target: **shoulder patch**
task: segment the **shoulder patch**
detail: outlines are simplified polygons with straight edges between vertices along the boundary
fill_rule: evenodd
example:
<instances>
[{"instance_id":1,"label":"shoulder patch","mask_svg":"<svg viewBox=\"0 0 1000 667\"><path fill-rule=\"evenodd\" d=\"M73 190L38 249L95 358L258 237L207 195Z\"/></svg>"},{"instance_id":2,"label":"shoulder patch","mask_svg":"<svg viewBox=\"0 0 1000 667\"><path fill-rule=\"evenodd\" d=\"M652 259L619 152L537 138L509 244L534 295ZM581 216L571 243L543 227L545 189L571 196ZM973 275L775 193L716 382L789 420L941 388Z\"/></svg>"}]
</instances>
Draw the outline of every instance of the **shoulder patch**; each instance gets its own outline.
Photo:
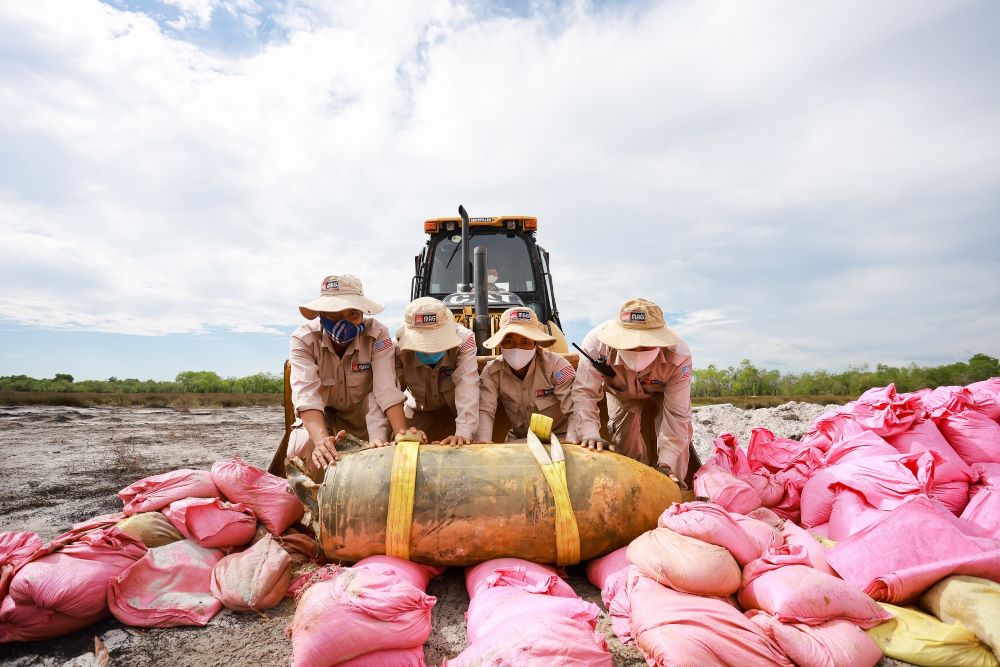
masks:
<instances>
[{"instance_id":1,"label":"shoulder patch","mask_svg":"<svg viewBox=\"0 0 1000 667\"><path fill-rule=\"evenodd\" d=\"M561 385L574 379L576 374L575 370L571 365L567 365L556 370L553 374L553 380L556 385Z\"/></svg>"},{"instance_id":2,"label":"shoulder patch","mask_svg":"<svg viewBox=\"0 0 1000 667\"><path fill-rule=\"evenodd\" d=\"M681 366L680 370L681 374L681 379L690 379L692 373L692 369L691 364L686 364Z\"/></svg>"},{"instance_id":3,"label":"shoulder patch","mask_svg":"<svg viewBox=\"0 0 1000 667\"><path fill-rule=\"evenodd\" d=\"M378 340L374 343L374 352L381 352L385 350L393 347L393 343L391 338L386 337Z\"/></svg>"},{"instance_id":4,"label":"shoulder patch","mask_svg":"<svg viewBox=\"0 0 1000 667\"><path fill-rule=\"evenodd\" d=\"M462 344L459 349L459 353L463 353L467 352L476 348L476 343L474 335L469 335Z\"/></svg>"}]
</instances>

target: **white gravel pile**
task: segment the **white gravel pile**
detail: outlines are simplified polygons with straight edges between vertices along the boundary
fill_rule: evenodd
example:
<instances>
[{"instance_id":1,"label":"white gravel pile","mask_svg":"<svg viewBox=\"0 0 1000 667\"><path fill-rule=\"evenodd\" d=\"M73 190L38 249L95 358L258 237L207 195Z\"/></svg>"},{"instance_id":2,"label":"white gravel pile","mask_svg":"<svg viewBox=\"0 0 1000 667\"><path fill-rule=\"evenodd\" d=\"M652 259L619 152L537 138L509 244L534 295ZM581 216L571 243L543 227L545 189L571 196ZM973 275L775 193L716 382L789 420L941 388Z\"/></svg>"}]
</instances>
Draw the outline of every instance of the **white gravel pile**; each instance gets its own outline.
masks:
<instances>
[{"instance_id":1,"label":"white gravel pile","mask_svg":"<svg viewBox=\"0 0 1000 667\"><path fill-rule=\"evenodd\" d=\"M747 410L741 409L729 404L712 405L693 408L694 445L703 463L713 454L713 439L724 433L730 433L736 436L741 446L746 448L753 428L762 427L769 429L779 437L800 439L818 416L837 406L831 405L822 405L792 401L773 408L766 408Z\"/></svg>"}]
</instances>

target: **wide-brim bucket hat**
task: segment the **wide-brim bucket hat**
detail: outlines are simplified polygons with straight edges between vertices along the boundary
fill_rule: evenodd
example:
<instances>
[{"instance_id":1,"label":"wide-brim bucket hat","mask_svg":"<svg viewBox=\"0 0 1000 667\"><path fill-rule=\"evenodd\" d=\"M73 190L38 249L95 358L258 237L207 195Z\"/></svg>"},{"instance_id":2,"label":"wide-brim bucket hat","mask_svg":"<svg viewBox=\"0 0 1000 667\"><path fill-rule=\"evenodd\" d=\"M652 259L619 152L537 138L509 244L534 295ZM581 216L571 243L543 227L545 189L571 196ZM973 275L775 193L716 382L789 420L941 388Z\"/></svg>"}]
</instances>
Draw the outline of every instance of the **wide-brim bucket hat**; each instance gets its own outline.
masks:
<instances>
[{"instance_id":1,"label":"wide-brim bucket hat","mask_svg":"<svg viewBox=\"0 0 1000 667\"><path fill-rule=\"evenodd\" d=\"M548 347L556 343L556 338L548 334L544 326L531 308L523 307L516 307L505 310L501 315L499 321L499 328L496 333L484 342L484 347L488 349L495 349L508 334L518 334L535 341L539 346Z\"/></svg>"},{"instance_id":2,"label":"wide-brim bucket hat","mask_svg":"<svg viewBox=\"0 0 1000 667\"><path fill-rule=\"evenodd\" d=\"M602 343L619 350L627 350L639 347L672 347L681 340L678 334L666 325L661 308L654 303L645 299L632 299L625 302L621 308L617 318L606 323L597 333L597 337Z\"/></svg>"},{"instance_id":3,"label":"wide-brim bucket hat","mask_svg":"<svg viewBox=\"0 0 1000 667\"><path fill-rule=\"evenodd\" d=\"M331 313L351 309L357 309L369 315L377 314L383 310L384 306L366 297L363 292L361 281L355 276L344 274L326 276L321 283L320 297L299 307L301 314L307 319L313 320L322 312Z\"/></svg>"},{"instance_id":4,"label":"wide-brim bucket hat","mask_svg":"<svg viewBox=\"0 0 1000 667\"><path fill-rule=\"evenodd\" d=\"M408 304L404 310L404 325L396 332L400 349L428 353L438 353L459 346L463 341L456 330L455 323L449 310L441 301L432 297L421 297Z\"/></svg>"}]
</instances>

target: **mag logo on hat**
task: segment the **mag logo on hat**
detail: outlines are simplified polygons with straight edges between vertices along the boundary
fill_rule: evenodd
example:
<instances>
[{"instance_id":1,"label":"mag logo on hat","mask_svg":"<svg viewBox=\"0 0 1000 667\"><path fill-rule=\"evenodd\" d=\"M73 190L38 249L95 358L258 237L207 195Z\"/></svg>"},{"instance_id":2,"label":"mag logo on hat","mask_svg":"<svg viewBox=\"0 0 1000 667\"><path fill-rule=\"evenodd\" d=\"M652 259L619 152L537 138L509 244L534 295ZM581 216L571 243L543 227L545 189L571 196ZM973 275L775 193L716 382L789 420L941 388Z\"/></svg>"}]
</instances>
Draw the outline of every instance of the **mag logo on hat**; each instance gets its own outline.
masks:
<instances>
[{"instance_id":1,"label":"mag logo on hat","mask_svg":"<svg viewBox=\"0 0 1000 667\"><path fill-rule=\"evenodd\" d=\"M438 317L436 313L429 314L415 314L413 326L425 326L436 325L438 322Z\"/></svg>"},{"instance_id":2,"label":"mag logo on hat","mask_svg":"<svg viewBox=\"0 0 1000 667\"><path fill-rule=\"evenodd\" d=\"M321 290L325 291L332 290L340 290L340 284L339 280L335 279L329 279L321 286Z\"/></svg>"},{"instance_id":3,"label":"mag logo on hat","mask_svg":"<svg viewBox=\"0 0 1000 667\"><path fill-rule=\"evenodd\" d=\"M512 321L520 320L527 321L532 321L532 315L531 311L525 310L513 310L510 314L509 318L511 322Z\"/></svg>"},{"instance_id":4,"label":"mag logo on hat","mask_svg":"<svg viewBox=\"0 0 1000 667\"><path fill-rule=\"evenodd\" d=\"M623 311L621 314L621 321L624 323L645 323L647 320L646 313L642 311Z\"/></svg>"}]
</instances>

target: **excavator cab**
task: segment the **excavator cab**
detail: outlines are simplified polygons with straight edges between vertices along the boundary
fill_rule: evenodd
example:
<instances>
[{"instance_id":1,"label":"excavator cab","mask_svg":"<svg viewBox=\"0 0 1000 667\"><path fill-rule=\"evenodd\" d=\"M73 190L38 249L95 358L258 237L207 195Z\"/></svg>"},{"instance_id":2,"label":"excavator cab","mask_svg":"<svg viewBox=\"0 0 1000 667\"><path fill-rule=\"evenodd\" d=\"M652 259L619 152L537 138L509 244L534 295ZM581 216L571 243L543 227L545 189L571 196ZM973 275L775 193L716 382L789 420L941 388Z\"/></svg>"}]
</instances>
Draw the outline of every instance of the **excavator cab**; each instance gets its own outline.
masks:
<instances>
[{"instance_id":1,"label":"excavator cab","mask_svg":"<svg viewBox=\"0 0 1000 667\"><path fill-rule=\"evenodd\" d=\"M500 314L507 308L524 305L531 308L557 340L551 351L566 353L568 349L559 318L549 266L549 253L536 242L538 218L527 216L503 216L471 217L466 216L450 218L425 219L423 227L428 240L415 259L415 272L411 282L411 300L428 295L441 300L453 313L457 321L477 332L477 340L497 332ZM489 321L489 331L480 333L475 327L476 289L485 290ZM473 267L470 259L477 249L486 250L485 285L471 279Z\"/></svg>"}]
</instances>

